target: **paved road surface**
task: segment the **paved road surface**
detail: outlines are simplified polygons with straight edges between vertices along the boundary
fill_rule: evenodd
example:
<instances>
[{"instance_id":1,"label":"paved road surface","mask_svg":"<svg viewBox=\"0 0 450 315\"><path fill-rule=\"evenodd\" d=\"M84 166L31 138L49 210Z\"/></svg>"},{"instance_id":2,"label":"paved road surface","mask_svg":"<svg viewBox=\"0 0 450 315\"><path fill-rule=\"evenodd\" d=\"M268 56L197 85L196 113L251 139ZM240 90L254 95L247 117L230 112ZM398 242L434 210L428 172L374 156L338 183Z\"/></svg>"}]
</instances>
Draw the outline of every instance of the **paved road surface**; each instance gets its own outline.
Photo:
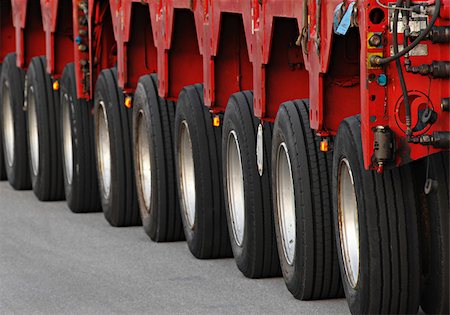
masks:
<instances>
[{"instance_id":1,"label":"paved road surface","mask_svg":"<svg viewBox=\"0 0 450 315\"><path fill-rule=\"evenodd\" d=\"M31 191L22 192L14 191L6 182L0 182L0 314L57 313L95 314L100 313L142 313L161 314L185 313L222 314L226 313L319 314L338 314L349 313L345 299L307 302L296 301L286 289L282 278L255 280L246 279L238 270L232 259L201 261L192 256L184 242L157 244L150 241L141 227L125 228L111 228L104 219L102 213L86 214L72 214L64 202L39 203Z\"/></svg>"}]
</instances>

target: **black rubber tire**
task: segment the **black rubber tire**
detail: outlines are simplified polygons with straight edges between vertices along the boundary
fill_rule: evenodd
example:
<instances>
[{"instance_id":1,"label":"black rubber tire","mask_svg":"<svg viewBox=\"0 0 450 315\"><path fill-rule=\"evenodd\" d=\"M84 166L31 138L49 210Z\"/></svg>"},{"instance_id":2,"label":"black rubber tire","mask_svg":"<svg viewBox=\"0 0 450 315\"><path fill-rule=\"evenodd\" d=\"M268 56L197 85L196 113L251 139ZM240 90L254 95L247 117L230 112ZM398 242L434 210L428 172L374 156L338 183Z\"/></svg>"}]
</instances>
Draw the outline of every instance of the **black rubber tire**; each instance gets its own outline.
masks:
<instances>
[{"instance_id":1,"label":"black rubber tire","mask_svg":"<svg viewBox=\"0 0 450 315\"><path fill-rule=\"evenodd\" d=\"M435 154L415 162L414 169L416 192L420 199L420 213L419 218L421 226L421 243L422 271L421 294L421 305L423 310L430 314L449 314L449 268L450 264L449 255L449 158L449 151ZM426 173L428 163L429 165L429 172L428 176L432 181L431 189L425 193Z\"/></svg>"},{"instance_id":2,"label":"black rubber tire","mask_svg":"<svg viewBox=\"0 0 450 315\"><path fill-rule=\"evenodd\" d=\"M134 170L132 153L131 122L132 110L124 107L124 96L122 91L117 84L117 70L115 68L103 70L98 77L95 90L94 115L94 123L97 170L99 177L99 190L102 207L106 220L113 226L117 227L139 225L141 224L134 177ZM100 103L104 104L104 109L107 120L107 127L109 134L110 155L111 167L111 183L109 196L104 190L101 173L98 150L99 146L98 133L99 127Z\"/></svg>"},{"instance_id":3,"label":"black rubber tire","mask_svg":"<svg viewBox=\"0 0 450 315\"><path fill-rule=\"evenodd\" d=\"M271 137L273 125L269 123L264 123L263 134L263 157L264 161L262 177L259 175L256 156L257 134L259 120L253 115L253 93L248 91L233 94L228 103L225 114L222 130L222 146L223 178L225 206L231 245L236 263L239 269L246 277L257 278L277 276L281 275L273 219L270 168ZM227 163L229 138L235 135L239 145L242 168L244 195L244 224L243 239L241 245L236 239L233 229L231 209L227 182L228 180Z\"/></svg>"},{"instance_id":4,"label":"black rubber tire","mask_svg":"<svg viewBox=\"0 0 450 315\"><path fill-rule=\"evenodd\" d=\"M97 173L95 161L94 134L92 111L92 105L84 100L77 97L77 93L74 63L69 63L64 70L60 82L60 121L61 149L65 194L68 206L71 211L75 213L95 212L101 210L100 198L99 197ZM66 170L65 147L64 137L65 125L68 121L71 139L69 139L72 146L72 177L70 181Z\"/></svg>"},{"instance_id":5,"label":"black rubber tire","mask_svg":"<svg viewBox=\"0 0 450 315\"><path fill-rule=\"evenodd\" d=\"M309 125L308 106L308 100L299 100L284 103L280 106L275 123L272 142L272 189L273 193L275 225L280 263L286 285L295 298L303 300L333 298L343 296L332 225L332 208L331 179L332 153L322 153L319 148L320 138L315 136ZM296 229L295 252L290 265L284 247L278 201L278 159L279 149L285 145L288 153L291 169L291 176L293 185L296 222Z\"/></svg>"},{"instance_id":6,"label":"black rubber tire","mask_svg":"<svg viewBox=\"0 0 450 315\"><path fill-rule=\"evenodd\" d=\"M232 253L228 233L223 197L221 151L221 127L213 127L211 114L204 104L203 97L203 86L198 84L186 87L181 91L178 99L175 120L175 146L177 174L181 213L185 235L190 251L196 258L203 259L225 257L231 257ZM185 121L189 129L192 147L195 178L195 224L191 230L186 217L180 178L180 156L179 151L181 124Z\"/></svg>"},{"instance_id":7,"label":"black rubber tire","mask_svg":"<svg viewBox=\"0 0 450 315\"><path fill-rule=\"evenodd\" d=\"M153 74L142 76L139 80L134 97L133 108L133 144L136 185L142 222L145 231L153 241L159 242L184 240L184 236L179 206L174 159L173 134L173 128L175 116L175 102L167 101L159 97L157 93L157 76ZM145 132L147 138L150 142L147 153L150 159L151 181L149 205L146 205L141 178L141 173L139 169L140 136L141 132ZM137 129L142 124L142 131Z\"/></svg>"},{"instance_id":8,"label":"black rubber tire","mask_svg":"<svg viewBox=\"0 0 450 315\"><path fill-rule=\"evenodd\" d=\"M420 270L416 196L414 192L411 167L407 165L378 174L374 171L366 171L364 168L359 116L354 116L344 120L340 125L335 141L333 167L334 220L336 241L338 249L339 262L344 290L352 314L395 314L417 313L420 300ZM341 163L346 163L346 158L351 171L356 198L359 229L359 276L354 289L350 283L343 262L343 253L341 247L338 208L338 174Z\"/></svg>"},{"instance_id":9,"label":"black rubber tire","mask_svg":"<svg viewBox=\"0 0 450 315\"><path fill-rule=\"evenodd\" d=\"M28 157L27 134L27 128L26 115L23 110L24 98L24 86L25 72L16 66L16 53L10 53L5 58L2 66L2 70L0 78L0 98L2 106L0 112L0 116L2 120L2 135L3 148L5 156L5 165L7 177L10 184L15 190L25 190L31 188L30 174ZM9 98L13 120L13 129L14 143L13 156L11 160L7 159L8 153L5 140L5 119L4 115L6 103L4 99Z\"/></svg>"},{"instance_id":10,"label":"black rubber tire","mask_svg":"<svg viewBox=\"0 0 450 315\"><path fill-rule=\"evenodd\" d=\"M5 165L5 160L3 148L2 131L3 128L1 127L2 119L1 119L0 120L0 181L7 180L7 177ZM1 102L1 97L0 100L0 118L1 118ZM1 75L2 64L0 64L0 73ZM0 93L1 95L1 91L0 90ZM1 90L1 86L0 89Z\"/></svg>"},{"instance_id":11,"label":"black rubber tire","mask_svg":"<svg viewBox=\"0 0 450 315\"><path fill-rule=\"evenodd\" d=\"M33 191L37 198L42 201L49 201L62 200L65 198L64 194L62 161L60 144L59 121L59 91L53 91L51 77L46 71L45 66L46 62L43 56L32 58L26 75L25 86L25 95L27 104L28 138L28 147L30 166L30 172ZM31 98L34 98L38 137L38 149L39 153L38 168L35 173L32 167L32 160L30 136L30 106Z\"/></svg>"}]
</instances>

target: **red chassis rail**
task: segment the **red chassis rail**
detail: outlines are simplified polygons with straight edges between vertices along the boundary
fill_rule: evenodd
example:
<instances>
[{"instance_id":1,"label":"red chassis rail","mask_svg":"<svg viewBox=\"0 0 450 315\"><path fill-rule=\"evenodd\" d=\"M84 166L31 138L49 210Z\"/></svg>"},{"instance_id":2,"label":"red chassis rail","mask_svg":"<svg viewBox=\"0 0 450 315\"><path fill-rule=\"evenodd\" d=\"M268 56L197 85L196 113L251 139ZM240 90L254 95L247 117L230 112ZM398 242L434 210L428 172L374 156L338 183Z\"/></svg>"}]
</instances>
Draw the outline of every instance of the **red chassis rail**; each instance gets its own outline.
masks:
<instances>
[{"instance_id":1,"label":"red chassis rail","mask_svg":"<svg viewBox=\"0 0 450 315\"><path fill-rule=\"evenodd\" d=\"M79 97L90 99L96 79L101 69L118 65L119 85L128 94L132 94L141 75L153 72L158 72L160 96L175 100L184 86L200 82L204 83L205 103L214 113L223 112L232 93L242 90L253 90L255 114L264 121L273 121L282 102L293 99L309 98L311 126L323 137L334 136L340 123L346 117L361 113L365 167L373 166L374 138L373 127L388 126L395 135L397 148L396 163L401 164L440 151L436 148L407 143L403 100L394 62L382 68L372 67L368 61L372 55L390 55L389 11L379 6L375 0L358 1L353 16L355 26L344 37L333 33L334 10L343 1L259 0L109 0L89 0L85 8L83 0L41 0L41 11L36 7L37 0L12 0L13 22L15 29L15 44L10 41L11 29L3 18L6 5L2 4L2 37L1 58L9 51L16 50L18 66L26 68L31 57L43 54L47 55L47 71L57 79L66 63L75 61ZM420 109L431 106L438 115L438 120L431 126L414 132L413 136L449 130L449 112L443 111L440 105L442 98L450 96L448 79L430 79L415 74L405 73L408 89L411 93L412 127L417 125ZM427 55L411 57L412 64L418 65L447 58L450 54L448 45L425 42ZM438 25L448 25L450 0L443 0ZM368 36L379 32L389 44L373 48L368 44ZM377 80L380 75L386 75L387 85L380 85ZM350 1L345 1L345 7L349 7Z\"/></svg>"}]
</instances>

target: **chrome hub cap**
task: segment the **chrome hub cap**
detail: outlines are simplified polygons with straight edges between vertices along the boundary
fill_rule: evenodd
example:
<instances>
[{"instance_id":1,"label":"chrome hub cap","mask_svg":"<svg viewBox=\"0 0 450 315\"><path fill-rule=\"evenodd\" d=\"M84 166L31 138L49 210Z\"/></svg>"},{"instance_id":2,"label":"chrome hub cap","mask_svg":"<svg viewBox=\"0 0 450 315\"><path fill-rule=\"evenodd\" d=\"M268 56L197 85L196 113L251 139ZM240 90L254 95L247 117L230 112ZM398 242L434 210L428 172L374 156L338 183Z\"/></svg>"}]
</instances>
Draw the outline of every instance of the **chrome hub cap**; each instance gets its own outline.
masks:
<instances>
[{"instance_id":1,"label":"chrome hub cap","mask_svg":"<svg viewBox=\"0 0 450 315\"><path fill-rule=\"evenodd\" d=\"M105 104L101 100L98 107L97 136L97 151L99 171L99 177L105 200L109 198L111 186L111 164L110 143L110 139L108 127L108 120L107 120Z\"/></svg>"},{"instance_id":2,"label":"chrome hub cap","mask_svg":"<svg viewBox=\"0 0 450 315\"><path fill-rule=\"evenodd\" d=\"M39 133L37 119L37 110L36 106L34 90L33 85L29 89L27 96L27 101L28 123L28 129L30 152L30 156L33 175L37 176L39 169Z\"/></svg>"},{"instance_id":3,"label":"chrome hub cap","mask_svg":"<svg viewBox=\"0 0 450 315\"><path fill-rule=\"evenodd\" d=\"M14 122L12 108L12 103L11 105L9 86L8 82L4 82L2 94L2 101L3 107L2 105L3 122L2 120L3 126L3 134L4 136L6 161L9 167L12 167L14 163L14 145L15 141Z\"/></svg>"},{"instance_id":4,"label":"chrome hub cap","mask_svg":"<svg viewBox=\"0 0 450 315\"><path fill-rule=\"evenodd\" d=\"M180 185L183 213L187 224L190 229L193 229L195 221L196 194L195 187L195 177L193 157L192 146L191 139L188 126L186 121L182 121L180 128L179 143L178 147L179 149L179 169Z\"/></svg>"},{"instance_id":5,"label":"chrome hub cap","mask_svg":"<svg viewBox=\"0 0 450 315\"><path fill-rule=\"evenodd\" d=\"M241 157L239 144L236 133L234 130L229 133L227 148L227 159L226 164L228 201L232 227L234 238L238 246L242 246L244 236L245 222L245 213L244 190L244 182L243 178Z\"/></svg>"},{"instance_id":6,"label":"chrome hub cap","mask_svg":"<svg viewBox=\"0 0 450 315\"><path fill-rule=\"evenodd\" d=\"M72 184L73 180L73 155L72 134L70 116L70 104L67 93L63 96L62 113L62 122L63 140L64 168L68 184Z\"/></svg>"},{"instance_id":7,"label":"chrome hub cap","mask_svg":"<svg viewBox=\"0 0 450 315\"><path fill-rule=\"evenodd\" d=\"M338 216L341 248L345 271L346 276L349 283L355 289L359 280L359 267L360 263L359 242L359 234L358 211L353 176L348 160L345 158L340 161L338 177Z\"/></svg>"},{"instance_id":8,"label":"chrome hub cap","mask_svg":"<svg viewBox=\"0 0 450 315\"><path fill-rule=\"evenodd\" d=\"M141 194L143 198L145 207L148 213L150 212L151 198L151 188L152 176L151 169L150 146L147 130L145 127L145 123L146 123L143 111L142 110L138 112L137 125L137 148L136 163L138 172L137 177L140 183Z\"/></svg>"},{"instance_id":9,"label":"chrome hub cap","mask_svg":"<svg viewBox=\"0 0 450 315\"><path fill-rule=\"evenodd\" d=\"M280 226L279 227L282 243L283 253L288 264L292 265L295 257L296 243L296 223L295 202L294 189L291 165L289 154L285 143L284 142L279 145L277 154L276 165L276 192L278 217Z\"/></svg>"}]
</instances>

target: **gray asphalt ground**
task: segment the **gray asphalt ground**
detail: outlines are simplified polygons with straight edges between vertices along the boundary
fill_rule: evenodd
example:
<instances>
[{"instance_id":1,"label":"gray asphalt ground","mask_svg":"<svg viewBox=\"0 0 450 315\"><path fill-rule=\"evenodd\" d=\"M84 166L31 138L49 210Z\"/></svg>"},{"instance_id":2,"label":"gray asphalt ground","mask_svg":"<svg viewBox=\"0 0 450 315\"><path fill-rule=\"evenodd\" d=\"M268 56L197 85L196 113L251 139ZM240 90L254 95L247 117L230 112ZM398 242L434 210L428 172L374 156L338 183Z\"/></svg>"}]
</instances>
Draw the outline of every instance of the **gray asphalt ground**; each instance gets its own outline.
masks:
<instances>
[{"instance_id":1,"label":"gray asphalt ground","mask_svg":"<svg viewBox=\"0 0 450 315\"><path fill-rule=\"evenodd\" d=\"M340 314L349 313L345 299L304 302L295 300L287 290L282 278L256 280L246 279L238 270L233 259L197 260L190 253L185 242L156 244L150 240L141 227L117 228L110 227L101 213L87 214L72 214L64 202L43 203L38 201L30 191L14 191L7 182L0 182L0 314L59 313L91 314L130 313L171 314L187 313L192 314L246 314L250 313L291 314Z\"/></svg>"}]
</instances>

